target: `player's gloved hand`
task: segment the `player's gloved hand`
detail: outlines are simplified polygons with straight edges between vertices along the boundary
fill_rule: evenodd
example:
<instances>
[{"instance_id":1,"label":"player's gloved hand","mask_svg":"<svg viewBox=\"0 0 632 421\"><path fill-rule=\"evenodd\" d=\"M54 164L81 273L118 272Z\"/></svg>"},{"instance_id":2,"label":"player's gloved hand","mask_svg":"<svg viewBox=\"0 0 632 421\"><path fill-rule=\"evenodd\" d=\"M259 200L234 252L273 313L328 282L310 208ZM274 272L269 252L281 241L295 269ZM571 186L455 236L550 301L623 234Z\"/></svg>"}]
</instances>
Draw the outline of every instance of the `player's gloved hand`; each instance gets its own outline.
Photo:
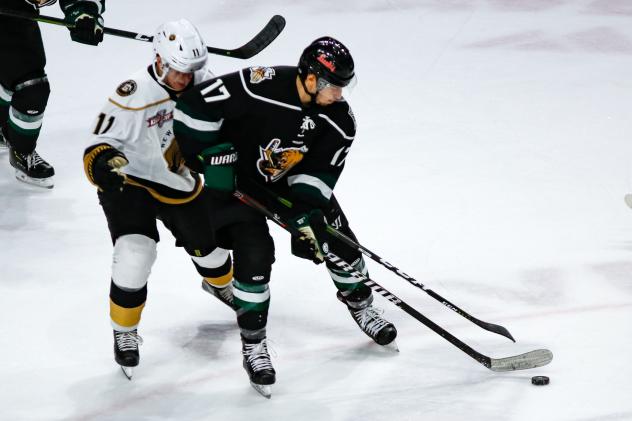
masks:
<instances>
[{"instance_id":1,"label":"player's gloved hand","mask_svg":"<svg viewBox=\"0 0 632 421\"><path fill-rule=\"evenodd\" d=\"M90 45L98 45L103 39L103 33L104 29L103 19L99 13L99 8L96 3L89 1L79 1L69 6L64 10L65 18L65 22L70 25L69 30L72 41Z\"/></svg>"},{"instance_id":2,"label":"player's gloved hand","mask_svg":"<svg viewBox=\"0 0 632 421\"><path fill-rule=\"evenodd\" d=\"M315 209L305 213L301 214L293 219L293 225L301 232L302 236L293 236L291 246L292 252L295 256L311 260L315 263L319 264L324 262L324 257L328 252L329 235L327 232L327 223L323 212L319 209Z\"/></svg>"},{"instance_id":3,"label":"player's gloved hand","mask_svg":"<svg viewBox=\"0 0 632 421\"><path fill-rule=\"evenodd\" d=\"M99 154L95 159L92 165L94 183L98 185L101 190L105 192L122 192L126 179L126 175L120 171L128 162L124 154L114 148L110 148Z\"/></svg>"},{"instance_id":4,"label":"player's gloved hand","mask_svg":"<svg viewBox=\"0 0 632 421\"><path fill-rule=\"evenodd\" d=\"M235 189L235 182L234 165L238 158L237 152L232 144L227 142L204 149L198 156L198 160L201 161L204 167L204 174L205 186L214 192L226 195L230 195Z\"/></svg>"}]
</instances>

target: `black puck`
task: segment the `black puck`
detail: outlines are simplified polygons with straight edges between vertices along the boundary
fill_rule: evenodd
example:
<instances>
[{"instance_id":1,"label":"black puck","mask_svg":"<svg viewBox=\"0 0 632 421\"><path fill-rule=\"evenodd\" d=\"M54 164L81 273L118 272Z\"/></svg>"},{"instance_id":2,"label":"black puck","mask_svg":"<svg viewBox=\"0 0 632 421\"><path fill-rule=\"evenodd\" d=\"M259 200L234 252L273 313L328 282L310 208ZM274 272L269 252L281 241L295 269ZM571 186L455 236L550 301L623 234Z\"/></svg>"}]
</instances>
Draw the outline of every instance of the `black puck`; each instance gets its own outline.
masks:
<instances>
[{"instance_id":1,"label":"black puck","mask_svg":"<svg viewBox=\"0 0 632 421\"><path fill-rule=\"evenodd\" d=\"M545 376L535 376L531 378L531 381L533 385L541 386L542 385L548 385L550 381L549 377Z\"/></svg>"}]
</instances>

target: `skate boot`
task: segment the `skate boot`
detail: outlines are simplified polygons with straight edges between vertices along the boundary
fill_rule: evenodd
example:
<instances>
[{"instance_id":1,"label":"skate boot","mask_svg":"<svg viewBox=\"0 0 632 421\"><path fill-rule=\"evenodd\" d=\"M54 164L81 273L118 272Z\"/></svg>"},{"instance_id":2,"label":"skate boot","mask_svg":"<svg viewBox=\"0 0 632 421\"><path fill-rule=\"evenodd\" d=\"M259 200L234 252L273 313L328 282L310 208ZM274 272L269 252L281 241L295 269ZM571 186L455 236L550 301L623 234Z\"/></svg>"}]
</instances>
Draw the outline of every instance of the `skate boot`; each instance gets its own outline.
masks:
<instances>
[{"instance_id":1,"label":"skate boot","mask_svg":"<svg viewBox=\"0 0 632 421\"><path fill-rule=\"evenodd\" d=\"M143 341L137 332L137 328L131 331L123 332L114 330L114 351L115 361L120 365L123 372L128 379L131 380L133 373L133 367L138 366L140 358L139 355L139 345L142 345Z\"/></svg>"},{"instance_id":2,"label":"skate boot","mask_svg":"<svg viewBox=\"0 0 632 421\"><path fill-rule=\"evenodd\" d=\"M242 337L243 368L247 371L252 387L263 396L269 399L271 396L271 385L275 383L275 371L271 363L270 356L268 351L266 338L251 340Z\"/></svg>"},{"instance_id":3,"label":"skate boot","mask_svg":"<svg viewBox=\"0 0 632 421\"><path fill-rule=\"evenodd\" d=\"M397 331L394 325L383 318L382 317L383 310L372 306L373 296L371 295L366 299L359 302L348 301L339 290L336 297L342 302L346 304L353 319L363 332L379 345L385 346L390 344L396 350L398 350L394 341L397 335Z\"/></svg>"},{"instance_id":4,"label":"skate boot","mask_svg":"<svg viewBox=\"0 0 632 421\"><path fill-rule=\"evenodd\" d=\"M233 289L232 282L221 288L213 286L208 282L206 280L202 280L202 289L212 295L213 295L223 303L229 307L234 310L236 309L233 303Z\"/></svg>"},{"instance_id":5,"label":"skate boot","mask_svg":"<svg viewBox=\"0 0 632 421\"><path fill-rule=\"evenodd\" d=\"M54 184L53 178L54 174L54 168L38 155L40 154L35 151L27 155L16 151L10 147L10 152L9 159L10 163L15 169L15 175L17 179L26 183L45 188L53 188Z\"/></svg>"}]
</instances>

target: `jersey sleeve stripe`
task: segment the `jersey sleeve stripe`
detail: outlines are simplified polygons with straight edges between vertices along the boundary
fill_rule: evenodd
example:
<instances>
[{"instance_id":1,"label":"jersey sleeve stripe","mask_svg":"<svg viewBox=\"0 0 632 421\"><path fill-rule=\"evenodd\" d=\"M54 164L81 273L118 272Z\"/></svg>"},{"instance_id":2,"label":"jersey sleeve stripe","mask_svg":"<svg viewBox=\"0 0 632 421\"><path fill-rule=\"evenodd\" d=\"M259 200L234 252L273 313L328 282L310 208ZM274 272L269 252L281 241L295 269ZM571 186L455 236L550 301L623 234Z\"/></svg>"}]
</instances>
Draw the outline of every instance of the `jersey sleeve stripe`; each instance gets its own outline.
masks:
<instances>
[{"instance_id":1,"label":"jersey sleeve stripe","mask_svg":"<svg viewBox=\"0 0 632 421\"><path fill-rule=\"evenodd\" d=\"M354 140L354 136L349 136L325 114L319 114L319 116L325 120L341 134L344 139L349 140Z\"/></svg>"},{"instance_id":2,"label":"jersey sleeve stripe","mask_svg":"<svg viewBox=\"0 0 632 421\"><path fill-rule=\"evenodd\" d=\"M189 128L198 131L219 131L223 123L223 118L216 122L205 121L193 118L184 113L180 110L176 108L174 111L174 119L178 121Z\"/></svg>"},{"instance_id":3,"label":"jersey sleeve stripe","mask_svg":"<svg viewBox=\"0 0 632 421\"><path fill-rule=\"evenodd\" d=\"M333 192L331 188L320 179L316 177L304 174L298 174L300 175L288 176L288 185L292 187L298 184L302 184L313 187L319 191L322 196L329 200L330 200Z\"/></svg>"}]
</instances>

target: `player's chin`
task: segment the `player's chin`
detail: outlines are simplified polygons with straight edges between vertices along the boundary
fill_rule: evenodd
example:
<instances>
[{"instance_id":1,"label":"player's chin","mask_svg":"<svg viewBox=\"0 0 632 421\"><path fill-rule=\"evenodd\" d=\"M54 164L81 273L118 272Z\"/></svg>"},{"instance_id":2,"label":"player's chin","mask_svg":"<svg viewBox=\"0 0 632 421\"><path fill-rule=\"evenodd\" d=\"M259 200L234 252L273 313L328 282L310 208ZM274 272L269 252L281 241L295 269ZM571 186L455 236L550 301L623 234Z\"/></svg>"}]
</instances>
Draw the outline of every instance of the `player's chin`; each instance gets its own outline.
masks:
<instances>
[{"instance_id":1,"label":"player's chin","mask_svg":"<svg viewBox=\"0 0 632 421\"><path fill-rule=\"evenodd\" d=\"M174 91L179 92L183 91L187 86L189 84L175 83L171 85L171 87Z\"/></svg>"},{"instance_id":2,"label":"player's chin","mask_svg":"<svg viewBox=\"0 0 632 421\"><path fill-rule=\"evenodd\" d=\"M325 106L332 104L335 101L332 99L321 99L317 101L318 105Z\"/></svg>"}]
</instances>

